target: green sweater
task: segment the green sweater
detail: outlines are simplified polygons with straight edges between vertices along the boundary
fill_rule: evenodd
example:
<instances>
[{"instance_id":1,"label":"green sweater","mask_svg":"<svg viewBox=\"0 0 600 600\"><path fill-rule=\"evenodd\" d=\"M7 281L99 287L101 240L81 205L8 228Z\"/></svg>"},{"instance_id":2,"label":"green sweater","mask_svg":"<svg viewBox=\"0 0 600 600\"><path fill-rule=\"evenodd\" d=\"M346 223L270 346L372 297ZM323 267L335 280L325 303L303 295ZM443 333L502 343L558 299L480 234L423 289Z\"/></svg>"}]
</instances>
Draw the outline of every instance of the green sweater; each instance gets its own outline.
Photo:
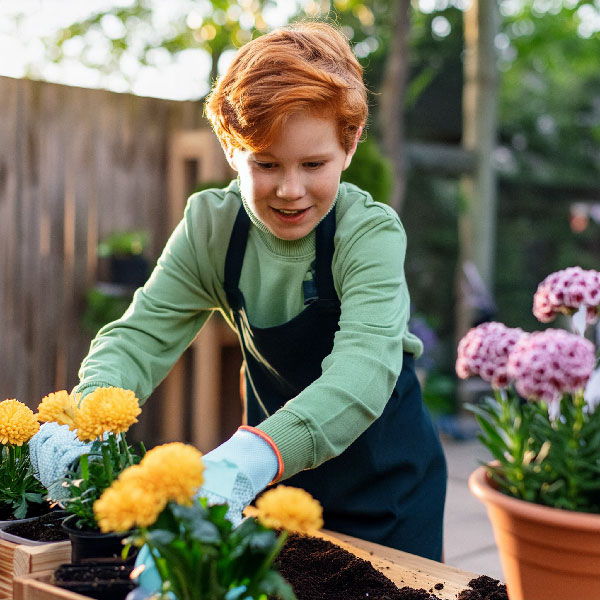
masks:
<instances>
[{"instance_id":1,"label":"green sweater","mask_svg":"<svg viewBox=\"0 0 600 600\"><path fill-rule=\"evenodd\" d=\"M419 356L423 344L406 329L409 316L409 296L404 274L406 235L397 214L353 185L341 183L336 203L335 251L332 264L335 287L341 302L341 315L332 353L322 362L322 376L257 426L274 440L284 460L284 478L320 464L344 451L383 411L402 368L403 350ZM190 196L183 218L170 238L148 282L135 293L132 303L122 318L104 327L92 342L89 354L82 363L77 391L85 394L98 386L115 386L133 390L143 402L164 378L214 310L220 310L232 328L234 324L223 287L225 258L233 224L241 201L236 180L225 189L207 190ZM300 240L287 241L274 237L253 214L239 286L244 296L251 325L266 328L289 321L304 309L303 281L310 277L310 267L315 255L315 231Z\"/></svg>"}]
</instances>

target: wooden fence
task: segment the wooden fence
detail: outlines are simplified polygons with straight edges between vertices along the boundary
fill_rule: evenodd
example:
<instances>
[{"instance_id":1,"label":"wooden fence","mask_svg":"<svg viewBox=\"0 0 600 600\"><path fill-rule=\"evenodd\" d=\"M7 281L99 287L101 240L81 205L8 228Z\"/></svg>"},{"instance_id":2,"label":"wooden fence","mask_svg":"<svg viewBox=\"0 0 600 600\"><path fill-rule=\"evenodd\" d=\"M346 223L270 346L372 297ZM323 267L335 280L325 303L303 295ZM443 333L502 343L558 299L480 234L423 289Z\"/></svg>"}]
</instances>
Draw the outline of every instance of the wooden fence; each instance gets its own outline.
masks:
<instances>
[{"instance_id":1,"label":"wooden fence","mask_svg":"<svg viewBox=\"0 0 600 600\"><path fill-rule=\"evenodd\" d=\"M216 144L202 148L202 135L209 133L203 121L201 103L169 101L39 82L0 77L0 398L18 398L33 407L50 391L69 389L77 383L77 369L89 346L90 336L79 326L87 290L96 283L98 263L96 250L98 241L115 230L146 229L152 234L148 256L154 262L179 218L190 186L199 180L223 178L222 164L214 157L221 152ZM182 131L197 130L195 152L211 158L202 165L189 153L177 153ZM170 435L161 431L160 415L171 414L167 406L156 412L155 404L153 422L146 418L146 432L160 440ZM173 398L174 403L185 407L185 399ZM172 428L172 436L182 433L181 429ZM174 387L180 394L186 390L180 385Z\"/></svg>"}]
</instances>

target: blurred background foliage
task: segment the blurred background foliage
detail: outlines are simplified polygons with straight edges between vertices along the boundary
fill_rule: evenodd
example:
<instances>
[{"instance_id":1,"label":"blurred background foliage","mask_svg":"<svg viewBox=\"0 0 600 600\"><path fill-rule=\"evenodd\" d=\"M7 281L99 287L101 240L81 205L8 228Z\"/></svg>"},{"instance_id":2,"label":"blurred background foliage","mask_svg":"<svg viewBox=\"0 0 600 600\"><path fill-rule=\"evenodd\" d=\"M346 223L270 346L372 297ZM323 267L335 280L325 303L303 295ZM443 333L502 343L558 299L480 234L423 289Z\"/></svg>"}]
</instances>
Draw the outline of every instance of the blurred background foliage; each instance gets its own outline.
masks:
<instances>
[{"instance_id":1,"label":"blurred background foliage","mask_svg":"<svg viewBox=\"0 0 600 600\"><path fill-rule=\"evenodd\" d=\"M500 78L498 146L492 159L497 169L499 187L495 281L492 292L498 308L495 318L509 325L533 329L542 327L531 315L532 298L539 281L555 270L578 264L585 268L600 268L600 15L599 0L499 0L500 30L495 40ZM272 0L197 0L178 3L167 25L156 23L157 5L149 0L133 0L97 13L56 32L45 40L47 59L59 62L76 53L89 66L107 73L118 71L127 79L132 60L147 66L157 65L191 49L202 49L209 53L211 66L198 99L206 92L219 71L224 69L234 49L268 30L278 8L287 7L286 19L323 18L339 23L365 68L367 84L372 93L369 134L345 178L371 191L375 198L387 202L392 185L390 166L377 147L381 138L377 117L381 90L394 24L390 17L395 0L301 0L277 4ZM427 368L442 379L432 378L432 384L450 398L455 353L454 318L454 285L457 254L457 218L460 201L458 179L439 173L408 170L402 218L409 237L406 273L415 309L415 321L434 332L426 354L435 359ZM399 107L398 118L403 120L405 140L460 144L462 129L463 12L468 0L415 0L411 3L404 107ZM100 37L108 51L101 57L91 49Z\"/></svg>"}]
</instances>

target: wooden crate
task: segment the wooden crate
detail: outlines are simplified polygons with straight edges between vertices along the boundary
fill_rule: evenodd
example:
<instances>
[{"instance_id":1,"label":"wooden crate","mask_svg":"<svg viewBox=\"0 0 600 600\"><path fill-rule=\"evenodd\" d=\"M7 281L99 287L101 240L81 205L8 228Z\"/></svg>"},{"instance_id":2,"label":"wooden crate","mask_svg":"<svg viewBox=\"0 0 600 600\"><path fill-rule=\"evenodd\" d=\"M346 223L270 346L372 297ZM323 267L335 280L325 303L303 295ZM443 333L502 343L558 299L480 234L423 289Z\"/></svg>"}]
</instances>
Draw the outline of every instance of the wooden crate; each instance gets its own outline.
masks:
<instances>
[{"instance_id":1,"label":"wooden crate","mask_svg":"<svg viewBox=\"0 0 600 600\"><path fill-rule=\"evenodd\" d=\"M16 578L14 582L14 591L13 600L90 600L89 597L66 590L49 583L54 570L47 570L34 573Z\"/></svg>"},{"instance_id":2,"label":"wooden crate","mask_svg":"<svg viewBox=\"0 0 600 600\"><path fill-rule=\"evenodd\" d=\"M443 589L434 591L436 595L444 600L456 600L459 592L467 588L469 580L479 575L467 572L434 561L330 531L314 532L318 536L337 544L359 557L369 561L379 570L400 587L407 586L429 590L437 583L443 583ZM35 573L15 579L14 586L14 600L89 600L88 597L59 588L49 583L53 570Z\"/></svg>"},{"instance_id":3,"label":"wooden crate","mask_svg":"<svg viewBox=\"0 0 600 600\"><path fill-rule=\"evenodd\" d=\"M34 546L22 545L0 539L0 597L10 597L13 593L13 582L14 578L37 572L51 570L63 563L69 563L71 559L71 541L56 542Z\"/></svg>"}]
</instances>

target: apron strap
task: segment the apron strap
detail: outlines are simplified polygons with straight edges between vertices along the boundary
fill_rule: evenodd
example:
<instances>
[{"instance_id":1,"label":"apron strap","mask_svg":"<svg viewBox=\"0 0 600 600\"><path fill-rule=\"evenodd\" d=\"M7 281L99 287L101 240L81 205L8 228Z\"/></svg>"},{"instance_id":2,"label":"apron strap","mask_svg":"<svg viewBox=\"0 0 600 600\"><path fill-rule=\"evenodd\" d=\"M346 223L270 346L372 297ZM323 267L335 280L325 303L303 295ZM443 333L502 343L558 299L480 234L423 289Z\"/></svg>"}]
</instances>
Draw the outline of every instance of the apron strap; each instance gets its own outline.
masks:
<instances>
[{"instance_id":1,"label":"apron strap","mask_svg":"<svg viewBox=\"0 0 600 600\"><path fill-rule=\"evenodd\" d=\"M316 234L315 282L319 299L323 299L339 301L334 284L332 269L332 262L335 248L334 243L334 238L336 227L335 204L317 227Z\"/></svg>"},{"instance_id":2,"label":"apron strap","mask_svg":"<svg viewBox=\"0 0 600 600\"><path fill-rule=\"evenodd\" d=\"M224 275L224 289L226 293L229 304L232 310L236 311L242 308L243 304L243 297L239 290L239 283L243 262L250 224L250 220L243 205L241 205L236 217L230 238L226 257Z\"/></svg>"}]
</instances>

